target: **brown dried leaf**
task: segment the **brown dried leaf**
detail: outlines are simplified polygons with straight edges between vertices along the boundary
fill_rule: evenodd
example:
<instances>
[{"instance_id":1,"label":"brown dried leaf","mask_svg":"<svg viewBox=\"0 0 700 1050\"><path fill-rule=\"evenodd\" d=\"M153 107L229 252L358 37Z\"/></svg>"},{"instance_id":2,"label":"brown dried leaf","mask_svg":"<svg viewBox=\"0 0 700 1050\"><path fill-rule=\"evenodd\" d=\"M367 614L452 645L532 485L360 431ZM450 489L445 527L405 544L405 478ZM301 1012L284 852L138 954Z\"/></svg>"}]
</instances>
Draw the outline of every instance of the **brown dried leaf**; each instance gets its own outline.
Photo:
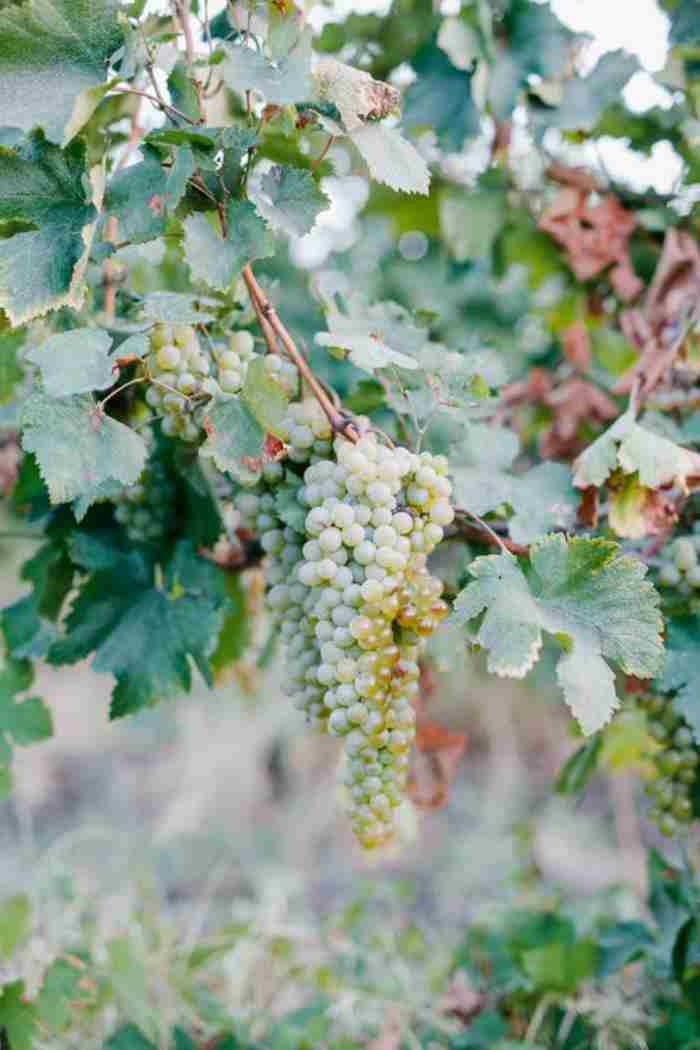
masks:
<instances>
[{"instance_id":1,"label":"brown dried leaf","mask_svg":"<svg viewBox=\"0 0 700 1050\"><path fill-rule=\"evenodd\" d=\"M568 264L579 280L589 280L613 264L623 268L616 277L626 292L631 293L633 272L628 253L628 240L637 223L635 215L624 208L613 194L609 194L595 203L591 203L591 194L585 189L565 186L538 220L540 228L549 233L566 252ZM638 294L642 286L640 281L635 293Z\"/></svg>"},{"instance_id":2,"label":"brown dried leaf","mask_svg":"<svg viewBox=\"0 0 700 1050\"><path fill-rule=\"evenodd\" d=\"M639 380L640 396L647 396L664 377L683 348L683 340L679 338L679 328L700 303L700 251L695 240L688 232L672 228L667 231L661 255L641 309L621 315L621 325L624 333L641 351L639 359L621 378L616 385L615 392L628 393Z\"/></svg>"},{"instance_id":3,"label":"brown dried leaf","mask_svg":"<svg viewBox=\"0 0 700 1050\"><path fill-rule=\"evenodd\" d=\"M574 368L584 373L589 368L591 357L590 342L587 328L583 321L578 320L562 331L562 344L564 355Z\"/></svg>"}]
</instances>

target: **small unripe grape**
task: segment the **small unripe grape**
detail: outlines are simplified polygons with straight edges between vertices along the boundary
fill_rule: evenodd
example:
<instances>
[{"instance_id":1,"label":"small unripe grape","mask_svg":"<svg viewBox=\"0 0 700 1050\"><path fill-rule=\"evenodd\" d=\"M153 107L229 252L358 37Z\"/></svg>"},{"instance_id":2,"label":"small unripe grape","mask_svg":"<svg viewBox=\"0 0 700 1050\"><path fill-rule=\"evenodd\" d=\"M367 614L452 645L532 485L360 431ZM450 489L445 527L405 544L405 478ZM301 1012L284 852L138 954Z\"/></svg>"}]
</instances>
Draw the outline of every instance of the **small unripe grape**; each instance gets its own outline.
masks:
<instances>
[{"instance_id":1,"label":"small unripe grape","mask_svg":"<svg viewBox=\"0 0 700 1050\"><path fill-rule=\"evenodd\" d=\"M698 561L698 557L697 552L693 543L690 539L683 537L675 540L673 547L673 556L676 567L683 572L687 572L696 566Z\"/></svg>"}]
</instances>

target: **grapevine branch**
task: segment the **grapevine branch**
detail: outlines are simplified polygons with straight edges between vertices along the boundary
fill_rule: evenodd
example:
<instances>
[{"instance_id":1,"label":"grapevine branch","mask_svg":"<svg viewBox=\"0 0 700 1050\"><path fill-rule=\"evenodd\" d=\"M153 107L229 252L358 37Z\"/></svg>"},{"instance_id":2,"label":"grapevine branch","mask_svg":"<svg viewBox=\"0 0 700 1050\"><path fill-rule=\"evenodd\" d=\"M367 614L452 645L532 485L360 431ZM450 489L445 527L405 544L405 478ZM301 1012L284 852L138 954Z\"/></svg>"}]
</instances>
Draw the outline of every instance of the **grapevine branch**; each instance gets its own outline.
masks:
<instances>
[{"instance_id":1,"label":"grapevine branch","mask_svg":"<svg viewBox=\"0 0 700 1050\"><path fill-rule=\"evenodd\" d=\"M242 275L257 314L265 321L265 327L261 326L267 342L267 328L279 340L324 412L334 432L341 433L355 443L359 440L359 433L349 417L336 407L298 349L289 332L263 291L253 273L251 266L247 264L242 271Z\"/></svg>"}]
</instances>

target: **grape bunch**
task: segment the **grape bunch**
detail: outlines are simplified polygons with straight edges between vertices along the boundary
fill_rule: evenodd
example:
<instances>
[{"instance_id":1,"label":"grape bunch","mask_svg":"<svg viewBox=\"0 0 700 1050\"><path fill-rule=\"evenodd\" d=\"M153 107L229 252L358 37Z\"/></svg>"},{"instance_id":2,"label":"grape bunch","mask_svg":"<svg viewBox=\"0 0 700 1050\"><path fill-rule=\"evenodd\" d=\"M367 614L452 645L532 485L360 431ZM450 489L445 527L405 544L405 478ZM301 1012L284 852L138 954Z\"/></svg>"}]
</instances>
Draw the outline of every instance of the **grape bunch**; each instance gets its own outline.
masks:
<instances>
[{"instance_id":1,"label":"grape bunch","mask_svg":"<svg viewBox=\"0 0 700 1050\"><path fill-rule=\"evenodd\" d=\"M419 657L424 641L448 611L441 597L442 584L428 573L427 558L453 519L446 457L383 446L372 433L366 434L355 444L343 437L332 438L330 427L314 401L290 405L288 467L277 461L265 467L260 490L242 496L240 509L255 526L269 558L268 601L286 645L286 689L312 725L342 738L347 761L344 780L351 824L361 844L371 848L391 838L394 825L393 812L402 800L415 721L412 699L418 691ZM283 482L288 492L296 463L305 468L297 491L297 512L285 510L278 497Z\"/></svg>"},{"instance_id":2,"label":"grape bunch","mask_svg":"<svg viewBox=\"0 0 700 1050\"><path fill-rule=\"evenodd\" d=\"M671 836L678 832L681 826L693 820L693 806L691 797L697 777L700 757L694 745L692 732L683 718L675 709L673 699L659 695L651 695L642 698L639 702L647 717L649 733L661 747L653 756L654 771L652 778L645 786L653 804L647 814L663 834Z\"/></svg>"},{"instance_id":3,"label":"grape bunch","mask_svg":"<svg viewBox=\"0 0 700 1050\"><path fill-rule=\"evenodd\" d=\"M676 538L661 551L661 563L658 573L658 583L668 587L678 587L684 584L691 588L696 589L700 588L700 531L696 530L691 534Z\"/></svg>"},{"instance_id":4,"label":"grape bunch","mask_svg":"<svg viewBox=\"0 0 700 1050\"><path fill-rule=\"evenodd\" d=\"M145 363L150 384L146 396L147 404L159 415L163 415L162 430L167 437L176 436L192 444L203 436L202 424L207 404L212 397L225 399L237 396L243 388L249 364L256 355L253 336L247 331L234 331L223 346L203 347L194 328L187 326L172 326L157 323L151 331L150 350ZM270 354L265 360L265 371L291 396L296 392L297 374L292 363Z\"/></svg>"},{"instance_id":5,"label":"grape bunch","mask_svg":"<svg viewBox=\"0 0 700 1050\"><path fill-rule=\"evenodd\" d=\"M157 413L163 415L162 432L168 436L178 436L187 442L194 442L200 439L201 428L196 418L196 410L203 397L208 398L217 392L218 386L211 376L211 362L209 354L201 349L196 331L192 327L158 324L152 329L150 339L150 351L145 362L151 383L146 394L146 401Z\"/></svg>"},{"instance_id":6,"label":"grape bunch","mask_svg":"<svg viewBox=\"0 0 700 1050\"><path fill-rule=\"evenodd\" d=\"M164 464L158 459L152 458L136 484L127 487L114 499L116 520L123 526L129 539L136 543L156 543L162 540L170 530L175 507L175 487Z\"/></svg>"}]
</instances>

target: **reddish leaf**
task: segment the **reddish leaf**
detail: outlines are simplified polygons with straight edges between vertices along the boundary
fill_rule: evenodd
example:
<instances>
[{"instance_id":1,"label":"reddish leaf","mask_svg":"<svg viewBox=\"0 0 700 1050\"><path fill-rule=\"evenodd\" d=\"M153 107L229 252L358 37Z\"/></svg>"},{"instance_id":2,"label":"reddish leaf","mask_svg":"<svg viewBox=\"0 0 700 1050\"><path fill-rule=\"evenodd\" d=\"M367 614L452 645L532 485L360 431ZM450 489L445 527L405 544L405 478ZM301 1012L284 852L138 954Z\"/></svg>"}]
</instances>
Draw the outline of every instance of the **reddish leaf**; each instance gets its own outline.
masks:
<instances>
[{"instance_id":1,"label":"reddish leaf","mask_svg":"<svg viewBox=\"0 0 700 1050\"><path fill-rule=\"evenodd\" d=\"M567 359L578 371L585 372L590 364L591 355L588 331L584 322L579 320L567 327L562 333L563 352Z\"/></svg>"}]
</instances>

